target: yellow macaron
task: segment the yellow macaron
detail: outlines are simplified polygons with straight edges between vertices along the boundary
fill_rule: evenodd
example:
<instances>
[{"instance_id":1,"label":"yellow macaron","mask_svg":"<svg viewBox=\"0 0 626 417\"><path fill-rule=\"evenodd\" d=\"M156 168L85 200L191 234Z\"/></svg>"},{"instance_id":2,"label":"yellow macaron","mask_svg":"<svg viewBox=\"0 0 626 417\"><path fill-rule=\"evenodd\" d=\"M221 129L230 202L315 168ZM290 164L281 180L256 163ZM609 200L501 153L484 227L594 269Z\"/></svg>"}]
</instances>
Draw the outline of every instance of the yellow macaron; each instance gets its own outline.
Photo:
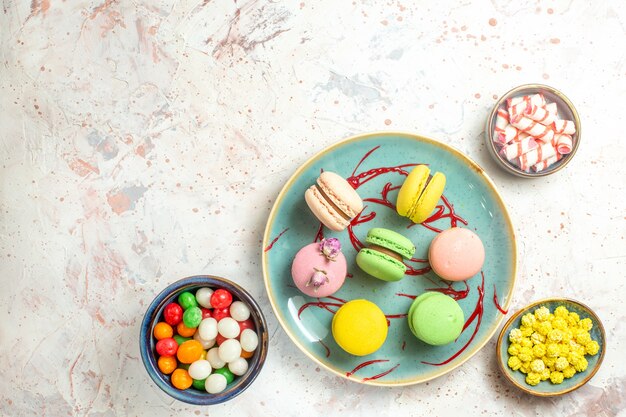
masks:
<instances>
[{"instance_id":1,"label":"yellow macaron","mask_svg":"<svg viewBox=\"0 0 626 417\"><path fill-rule=\"evenodd\" d=\"M396 204L396 210L401 216L408 217L413 223L421 223L429 217L436 206L443 193L446 182L446 178L444 174L438 172L431 176L429 168L425 165L417 165L409 174L405 180L399 192Z\"/></svg>"},{"instance_id":2,"label":"yellow macaron","mask_svg":"<svg viewBox=\"0 0 626 417\"><path fill-rule=\"evenodd\" d=\"M361 299L350 301L344 304L335 314L332 323L332 333L335 340L340 347L350 354L358 356L362 356L370 354L379 349L386 340L388 329L386 317L380 308L375 304L367 300Z\"/></svg>"}]
</instances>

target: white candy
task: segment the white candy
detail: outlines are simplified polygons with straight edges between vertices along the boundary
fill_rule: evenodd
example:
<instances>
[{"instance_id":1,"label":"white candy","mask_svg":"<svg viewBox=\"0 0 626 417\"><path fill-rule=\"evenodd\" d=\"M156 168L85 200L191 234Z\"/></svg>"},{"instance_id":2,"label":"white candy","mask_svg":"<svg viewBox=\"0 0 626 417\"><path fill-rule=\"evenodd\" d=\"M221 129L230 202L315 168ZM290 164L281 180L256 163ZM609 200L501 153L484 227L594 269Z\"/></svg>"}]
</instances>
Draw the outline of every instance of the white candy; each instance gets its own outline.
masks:
<instances>
[{"instance_id":1,"label":"white candy","mask_svg":"<svg viewBox=\"0 0 626 417\"><path fill-rule=\"evenodd\" d=\"M237 321L243 321L247 320L250 316L250 310L248 306L244 303L240 301L236 301L231 304L230 309L230 313L231 317Z\"/></svg>"},{"instance_id":2,"label":"white candy","mask_svg":"<svg viewBox=\"0 0 626 417\"><path fill-rule=\"evenodd\" d=\"M218 323L213 317L209 317L202 320L198 328L199 337L204 340L208 340L215 339L218 333Z\"/></svg>"},{"instance_id":3,"label":"white candy","mask_svg":"<svg viewBox=\"0 0 626 417\"><path fill-rule=\"evenodd\" d=\"M195 296L197 301L199 305L205 308L212 308L212 306L210 302L210 299L213 293L213 289L206 287L205 287L198 289Z\"/></svg>"},{"instance_id":4,"label":"white candy","mask_svg":"<svg viewBox=\"0 0 626 417\"><path fill-rule=\"evenodd\" d=\"M210 375L205 382L205 388L208 393L212 394L216 394L221 392L225 389L227 385L227 380L222 374L216 373Z\"/></svg>"},{"instance_id":5,"label":"white candy","mask_svg":"<svg viewBox=\"0 0 626 417\"><path fill-rule=\"evenodd\" d=\"M240 328L238 322L234 319L230 317L225 317L219 321L217 325L218 327L218 332L223 336L228 339L232 339L237 337L240 332Z\"/></svg>"},{"instance_id":6,"label":"white candy","mask_svg":"<svg viewBox=\"0 0 626 417\"><path fill-rule=\"evenodd\" d=\"M229 361L228 366L229 370L235 375L240 376L244 374L245 374L248 369L248 363L245 358L240 357L230 362Z\"/></svg>"},{"instance_id":7,"label":"white candy","mask_svg":"<svg viewBox=\"0 0 626 417\"><path fill-rule=\"evenodd\" d=\"M219 347L219 356L221 360L227 363L232 361L239 357L240 357L242 348L239 341L235 339L226 339Z\"/></svg>"},{"instance_id":8,"label":"white candy","mask_svg":"<svg viewBox=\"0 0 626 417\"><path fill-rule=\"evenodd\" d=\"M190 365L188 370L189 376L194 379L199 380L205 379L211 374L212 368L210 363L206 360L197 360Z\"/></svg>"},{"instance_id":9,"label":"white candy","mask_svg":"<svg viewBox=\"0 0 626 417\"><path fill-rule=\"evenodd\" d=\"M207 359L214 370L215 369L219 369L225 366L226 362L221 359L219 355L219 348L217 347L213 347L215 348L210 349L207 354Z\"/></svg>"},{"instance_id":10,"label":"white candy","mask_svg":"<svg viewBox=\"0 0 626 417\"><path fill-rule=\"evenodd\" d=\"M252 352L257 348L258 344L258 336L253 330L249 329L245 329L241 334L240 338L241 348L247 352Z\"/></svg>"},{"instance_id":11,"label":"white candy","mask_svg":"<svg viewBox=\"0 0 626 417\"><path fill-rule=\"evenodd\" d=\"M207 350L214 346L216 342L216 339L206 340L202 339L199 332L195 332L193 338L195 340L201 343L203 349Z\"/></svg>"}]
</instances>

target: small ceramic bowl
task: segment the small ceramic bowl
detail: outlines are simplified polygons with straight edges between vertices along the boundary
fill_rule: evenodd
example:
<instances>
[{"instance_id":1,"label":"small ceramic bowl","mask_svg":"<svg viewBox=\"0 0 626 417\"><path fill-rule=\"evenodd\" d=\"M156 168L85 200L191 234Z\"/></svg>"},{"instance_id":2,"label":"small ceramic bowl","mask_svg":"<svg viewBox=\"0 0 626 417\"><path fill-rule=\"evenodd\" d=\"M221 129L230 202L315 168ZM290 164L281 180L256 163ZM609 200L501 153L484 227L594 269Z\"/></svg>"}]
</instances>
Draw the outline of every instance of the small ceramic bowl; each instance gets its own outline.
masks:
<instances>
[{"instance_id":1,"label":"small ceramic bowl","mask_svg":"<svg viewBox=\"0 0 626 417\"><path fill-rule=\"evenodd\" d=\"M506 378L515 386L525 392L536 396L547 397L562 395L577 389L589 381L599 369L605 355L605 332L599 317L587 306L577 301L563 298L553 298L535 302L523 308L511 316L505 324L498 337L496 348L496 354L499 367ZM507 351L510 344L508 337L511 330L520 327L522 316L543 306L547 307L552 314L558 306L564 306L571 312L576 312L581 319L590 318L593 323L593 327L590 331L591 338L599 343L599 352L595 355L584 355L588 362L588 368L583 372L577 372L572 378L566 379L560 384L552 384L550 380L542 381L537 385L531 386L525 382L526 375L519 371L514 371L506 365L510 356Z\"/></svg>"},{"instance_id":2,"label":"small ceramic bowl","mask_svg":"<svg viewBox=\"0 0 626 417\"><path fill-rule=\"evenodd\" d=\"M186 277L170 285L157 295L148 308L143 319L140 332L140 350L143 363L149 375L159 388L172 397L183 402L196 405L209 405L218 404L229 400L240 394L249 387L256 378L264 364L268 348L268 339L267 324L259 306L253 298L240 286L226 279L215 276L203 275ZM180 293L184 291L194 291L202 287L222 288L230 292L235 300L240 300L249 306L251 313L250 317L254 322L259 340L259 344L253 356L248 359L249 367L247 372L230 383L222 393L212 394L192 388L185 390L179 390L171 384L169 375L164 375L159 369L157 364L158 356L155 349L156 341L152 335L155 324L162 320L163 311L166 305L175 301Z\"/></svg>"},{"instance_id":3,"label":"small ceramic bowl","mask_svg":"<svg viewBox=\"0 0 626 417\"><path fill-rule=\"evenodd\" d=\"M526 84L514 88L503 95L495 104L487 120L486 129L486 135L487 147L491 155L501 168L514 175L525 178L536 178L546 176L554 173L565 167L573 158L580 144L581 138L581 125L579 116L572 102L562 93L558 90L549 86L538 84ZM494 131L496 120L497 112L499 108L505 109L507 99L519 96L531 95L538 93L542 93L549 104L553 102L557 104L559 118L573 121L577 130L572 136L572 151L568 154L564 155L561 159L544 170L537 172L527 172L514 165L498 152L499 150L494 141Z\"/></svg>"}]
</instances>

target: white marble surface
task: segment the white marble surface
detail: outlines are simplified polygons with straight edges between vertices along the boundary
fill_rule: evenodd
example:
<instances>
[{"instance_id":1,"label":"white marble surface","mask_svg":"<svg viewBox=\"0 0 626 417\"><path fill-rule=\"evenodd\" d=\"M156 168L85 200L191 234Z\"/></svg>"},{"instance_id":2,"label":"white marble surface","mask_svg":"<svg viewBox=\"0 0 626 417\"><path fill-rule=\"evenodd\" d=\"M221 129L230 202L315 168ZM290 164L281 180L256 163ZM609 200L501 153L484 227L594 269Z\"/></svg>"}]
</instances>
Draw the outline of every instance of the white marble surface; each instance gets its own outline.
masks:
<instances>
[{"instance_id":1,"label":"white marble surface","mask_svg":"<svg viewBox=\"0 0 626 417\"><path fill-rule=\"evenodd\" d=\"M626 403L624 272L626 268L626 181L623 101L626 94L626 9L621 1L403 1L89 0L4 0L0 12L0 151L2 156L0 198L0 370L0 416L336 415L502 415L625 416ZM573 297L591 305L603 319L609 343L604 365L590 383L571 395L553 399L531 398L506 385L496 369L493 339L480 353L453 372L423 385L385 389L351 383L318 368L290 342L271 312L260 270L261 239L267 215L282 184L301 163L325 146L355 133L387 129L420 132L455 146L480 163L494 179L510 209L519 239L519 274L511 311L533 300L556 295ZM266 366L252 388L228 404L207 408L188 406L165 397L150 381L139 358L138 333L143 310L157 292L178 278L200 272L227 276L247 287L264 307L272 336ZM483 125L494 100L511 87L528 82L543 82L561 89L576 104L583 122L583 142L574 161L563 171L543 180L520 180L500 171L485 150Z\"/></svg>"}]
</instances>

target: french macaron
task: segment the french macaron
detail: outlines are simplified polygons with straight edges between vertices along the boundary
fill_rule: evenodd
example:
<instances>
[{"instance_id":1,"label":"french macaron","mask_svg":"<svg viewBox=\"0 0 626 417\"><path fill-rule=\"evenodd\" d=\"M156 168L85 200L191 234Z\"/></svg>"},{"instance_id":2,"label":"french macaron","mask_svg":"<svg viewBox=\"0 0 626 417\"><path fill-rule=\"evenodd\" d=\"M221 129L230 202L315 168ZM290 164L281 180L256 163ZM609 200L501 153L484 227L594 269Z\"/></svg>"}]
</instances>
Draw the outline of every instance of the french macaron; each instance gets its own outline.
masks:
<instances>
[{"instance_id":1,"label":"french macaron","mask_svg":"<svg viewBox=\"0 0 626 417\"><path fill-rule=\"evenodd\" d=\"M425 165L416 165L408 175L400 189L396 203L396 209L399 215L407 217L414 223L421 223L427 219L431 215L443 193L446 182L445 174L438 172L430 176L430 169Z\"/></svg>"},{"instance_id":2,"label":"french macaron","mask_svg":"<svg viewBox=\"0 0 626 417\"><path fill-rule=\"evenodd\" d=\"M311 186L305 193L305 200L312 213L327 227L331 230L336 231L342 231L349 225L351 220L363 209L363 204L362 200L354 188L342 177L334 172L324 171L318 178L315 185Z\"/></svg>"},{"instance_id":3,"label":"french macaron","mask_svg":"<svg viewBox=\"0 0 626 417\"><path fill-rule=\"evenodd\" d=\"M315 297L326 297L338 291L343 284L347 274L347 264L346 259L341 250L341 245L338 239L334 238L329 238L305 246L298 251L293 261L291 270L293 281L297 288L303 293L308 296Z\"/></svg>"},{"instance_id":4,"label":"french macaron","mask_svg":"<svg viewBox=\"0 0 626 417\"><path fill-rule=\"evenodd\" d=\"M416 249L413 243L407 238L393 231L382 228L374 228L369 230L365 239L367 246L361 249L357 255L356 260L357 265L366 273L376 278L386 281L397 281L402 279L406 271L406 267L402 258L409 259L414 255Z\"/></svg>"},{"instance_id":5,"label":"french macaron","mask_svg":"<svg viewBox=\"0 0 626 417\"><path fill-rule=\"evenodd\" d=\"M463 329L464 321L464 314L458 302L451 297L439 292L426 292L417 297L411 305L408 314L408 320L409 328L416 337L427 344L438 346L450 343L457 339Z\"/></svg>"},{"instance_id":6,"label":"french macaron","mask_svg":"<svg viewBox=\"0 0 626 417\"><path fill-rule=\"evenodd\" d=\"M429 248L428 256L430 265L433 271L440 277L449 281L457 281L466 280L477 274L482 268L485 258L485 250L482 242L478 235L470 230L463 228L455 227L446 230L438 234L432 241Z\"/></svg>"},{"instance_id":7,"label":"french macaron","mask_svg":"<svg viewBox=\"0 0 626 417\"><path fill-rule=\"evenodd\" d=\"M347 302L337 310L333 318L331 327L333 336L337 344L344 350L352 355L361 356L371 354L380 348L386 340L388 329L386 317L382 311L377 305L370 301L362 299L358 299Z\"/></svg>"}]
</instances>

